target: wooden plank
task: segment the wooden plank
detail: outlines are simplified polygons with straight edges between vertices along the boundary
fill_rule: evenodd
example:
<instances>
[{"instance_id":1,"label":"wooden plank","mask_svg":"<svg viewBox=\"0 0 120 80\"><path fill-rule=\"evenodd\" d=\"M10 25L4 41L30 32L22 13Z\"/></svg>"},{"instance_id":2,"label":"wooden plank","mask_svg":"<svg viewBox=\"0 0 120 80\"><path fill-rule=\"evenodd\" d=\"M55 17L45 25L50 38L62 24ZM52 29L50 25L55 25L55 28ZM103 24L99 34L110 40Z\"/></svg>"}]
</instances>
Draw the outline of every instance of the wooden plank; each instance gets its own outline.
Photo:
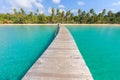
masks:
<instances>
[{"instance_id":1,"label":"wooden plank","mask_svg":"<svg viewBox=\"0 0 120 80\"><path fill-rule=\"evenodd\" d=\"M23 78L22 80L93 80L93 78L83 58L79 51L73 38L70 33L66 28L67 27L61 26L59 31L56 37L48 48L43 54L30 69Z\"/></svg>"}]
</instances>

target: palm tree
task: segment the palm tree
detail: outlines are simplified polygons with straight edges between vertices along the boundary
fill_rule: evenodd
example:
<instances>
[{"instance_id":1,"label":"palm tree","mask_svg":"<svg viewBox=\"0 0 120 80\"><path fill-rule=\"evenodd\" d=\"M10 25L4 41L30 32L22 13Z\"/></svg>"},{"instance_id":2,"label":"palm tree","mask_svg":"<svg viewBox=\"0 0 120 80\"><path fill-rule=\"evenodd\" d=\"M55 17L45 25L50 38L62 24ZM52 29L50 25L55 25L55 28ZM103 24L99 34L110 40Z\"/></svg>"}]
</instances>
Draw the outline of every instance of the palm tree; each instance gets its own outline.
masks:
<instances>
[{"instance_id":1,"label":"palm tree","mask_svg":"<svg viewBox=\"0 0 120 80\"><path fill-rule=\"evenodd\" d=\"M37 14L39 14L39 9L36 10Z\"/></svg>"},{"instance_id":2,"label":"palm tree","mask_svg":"<svg viewBox=\"0 0 120 80\"><path fill-rule=\"evenodd\" d=\"M55 19L54 21L55 14L55 10L56 9L52 8L51 20L52 23L54 23Z\"/></svg>"},{"instance_id":3,"label":"palm tree","mask_svg":"<svg viewBox=\"0 0 120 80\"><path fill-rule=\"evenodd\" d=\"M21 13L21 14L25 14L25 12L23 8L20 9Z\"/></svg>"},{"instance_id":4,"label":"palm tree","mask_svg":"<svg viewBox=\"0 0 120 80\"><path fill-rule=\"evenodd\" d=\"M74 22L73 18L74 14L72 12L70 15L70 22L73 23Z\"/></svg>"},{"instance_id":5,"label":"palm tree","mask_svg":"<svg viewBox=\"0 0 120 80\"><path fill-rule=\"evenodd\" d=\"M120 12L117 12L115 15L116 19L116 23L119 24L120 24Z\"/></svg>"},{"instance_id":6,"label":"palm tree","mask_svg":"<svg viewBox=\"0 0 120 80\"><path fill-rule=\"evenodd\" d=\"M106 13L106 9L103 9L102 13L103 17Z\"/></svg>"},{"instance_id":7,"label":"palm tree","mask_svg":"<svg viewBox=\"0 0 120 80\"><path fill-rule=\"evenodd\" d=\"M61 21L60 20L60 16L61 14L59 9L57 9L57 13L56 14L57 18L57 22Z\"/></svg>"},{"instance_id":8,"label":"palm tree","mask_svg":"<svg viewBox=\"0 0 120 80\"><path fill-rule=\"evenodd\" d=\"M102 13L99 13L97 17L97 23L102 23Z\"/></svg>"},{"instance_id":9,"label":"palm tree","mask_svg":"<svg viewBox=\"0 0 120 80\"><path fill-rule=\"evenodd\" d=\"M80 23L81 12L82 12L79 8L78 13L78 23Z\"/></svg>"},{"instance_id":10,"label":"palm tree","mask_svg":"<svg viewBox=\"0 0 120 80\"><path fill-rule=\"evenodd\" d=\"M78 23L78 16L74 16L74 22L77 23Z\"/></svg>"},{"instance_id":11,"label":"palm tree","mask_svg":"<svg viewBox=\"0 0 120 80\"><path fill-rule=\"evenodd\" d=\"M17 14L17 10L15 8L14 10L14 14Z\"/></svg>"},{"instance_id":12,"label":"palm tree","mask_svg":"<svg viewBox=\"0 0 120 80\"><path fill-rule=\"evenodd\" d=\"M64 13L66 12L62 11L61 16L61 23L63 23L64 17Z\"/></svg>"},{"instance_id":13,"label":"palm tree","mask_svg":"<svg viewBox=\"0 0 120 80\"><path fill-rule=\"evenodd\" d=\"M111 10L108 12L108 16L111 17L113 16L113 12Z\"/></svg>"},{"instance_id":14,"label":"palm tree","mask_svg":"<svg viewBox=\"0 0 120 80\"><path fill-rule=\"evenodd\" d=\"M45 14L40 14L38 8L35 13L31 12L28 14L24 11L25 10L21 8L18 12L15 8L13 11L14 11L14 14L8 14L10 13L4 14L0 14L0 23L6 23L8 22L19 23L23 24L21 23L49 23L47 22L51 23L55 23L59 22L64 23L118 23L119 25L120 21L120 12L114 13L112 11L108 11L106 15L106 9L103 9L101 13L97 14L95 13L94 9L90 9L90 10L87 14L85 11L81 11L79 8L78 13L79 14L74 16L73 12L72 14L70 10L65 13L63 10L61 13L59 9L56 10L57 13L55 15L55 10L53 7L51 11L52 11L52 12L50 16L46 16Z\"/></svg>"},{"instance_id":15,"label":"palm tree","mask_svg":"<svg viewBox=\"0 0 120 80\"><path fill-rule=\"evenodd\" d=\"M87 13L86 16L86 20L87 18L86 23L88 23L90 22L90 13Z\"/></svg>"},{"instance_id":16,"label":"palm tree","mask_svg":"<svg viewBox=\"0 0 120 80\"><path fill-rule=\"evenodd\" d=\"M68 24L69 18L71 13L70 10L66 12L66 21Z\"/></svg>"},{"instance_id":17,"label":"palm tree","mask_svg":"<svg viewBox=\"0 0 120 80\"><path fill-rule=\"evenodd\" d=\"M39 23L46 23L47 22L47 18L46 18L45 14L39 14L39 18L38 16L39 20Z\"/></svg>"},{"instance_id":18,"label":"palm tree","mask_svg":"<svg viewBox=\"0 0 120 80\"><path fill-rule=\"evenodd\" d=\"M57 11L56 15L58 16L60 11L59 10L58 8Z\"/></svg>"},{"instance_id":19,"label":"palm tree","mask_svg":"<svg viewBox=\"0 0 120 80\"><path fill-rule=\"evenodd\" d=\"M103 9L102 13L101 14L101 22L104 23L104 18L106 13L106 9Z\"/></svg>"},{"instance_id":20,"label":"palm tree","mask_svg":"<svg viewBox=\"0 0 120 80\"><path fill-rule=\"evenodd\" d=\"M94 16L94 9L91 9L90 12L91 16Z\"/></svg>"},{"instance_id":21,"label":"palm tree","mask_svg":"<svg viewBox=\"0 0 120 80\"><path fill-rule=\"evenodd\" d=\"M28 16L28 22L31 23L33 22L33 12L31 10Z\"/></svg>"},{"instance_id":22,"label":"palm tree","mask_svg":"<svg viewBox=\"0 0 120 80\"><path fill-rule=\"evenodd\" d=\"M87 21L86 17L86 13L87 12L83 11L81 17L82 15L81 19L81 23L86 23L86 19Z\"/></svg>"},{"instance_id":23,"label":"palm tree","mask_svg":"<svg viewBox=\"0 0 120 80\"><path fill-rule=\"evenodd\" d=\"M108 22L111 23L115 23L115 18L114 13L110 10L108 13Z\"/></svg>"},{"instance_id":24,"label":"palm tree","mask_svg":"<svg viewBox=\"0 0 120 80\"><path fill-rule=\"evenodd\" d=\"M97 14L96 16L94 9L90 9L89 13L90 13L91 18L90 23L95 23L96 18Z\"/></svg>"}]
</instances>

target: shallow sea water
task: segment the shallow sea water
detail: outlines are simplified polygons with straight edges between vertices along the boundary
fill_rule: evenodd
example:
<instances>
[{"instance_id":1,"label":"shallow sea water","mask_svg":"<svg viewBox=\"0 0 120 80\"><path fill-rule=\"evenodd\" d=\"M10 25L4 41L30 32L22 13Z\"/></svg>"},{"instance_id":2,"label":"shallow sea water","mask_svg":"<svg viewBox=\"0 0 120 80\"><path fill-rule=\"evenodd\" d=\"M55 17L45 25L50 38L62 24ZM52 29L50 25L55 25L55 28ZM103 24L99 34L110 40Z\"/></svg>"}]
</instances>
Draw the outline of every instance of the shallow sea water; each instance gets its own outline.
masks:
<instances>
[{"instance_id":1,"label":"shallow sea water","mask_svg":"<svg viewBox=\"0 0 120 80\"><path fill-rule=\"evenodd\" d=\"M33 64L41 55L43 52L48 46L51 42L55 36L54 34L57 29L57 27L55 26L0 26L0 80L21 80L21 79L27 71Z\"/></svg>"},{"instance_id":2,"label":"shallow sea water","mask_svg":"<svg viewBox=\"0 0 120 80\"><path fill-rule=\"evenodd\" d=\"M89 68L94 78L94 80L120 80L120 27L112 26L67 26L68 30L69 29L73 36L83 57Z\"/></svg>"}]
</instances>

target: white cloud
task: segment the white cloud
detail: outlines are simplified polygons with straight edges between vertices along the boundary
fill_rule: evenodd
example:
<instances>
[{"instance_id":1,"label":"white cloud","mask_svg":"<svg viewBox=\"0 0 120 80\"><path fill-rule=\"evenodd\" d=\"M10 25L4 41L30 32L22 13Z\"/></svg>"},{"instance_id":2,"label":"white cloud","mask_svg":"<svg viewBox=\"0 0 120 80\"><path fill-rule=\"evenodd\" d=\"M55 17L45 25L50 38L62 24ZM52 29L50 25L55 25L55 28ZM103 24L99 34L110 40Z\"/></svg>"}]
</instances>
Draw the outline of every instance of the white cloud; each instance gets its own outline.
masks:
<instances>
[{"instance_id":1,"label":"white cloud","mask_svg":"<svg viewBox=\"0 0 120 80\"><path fill-rule=\"evenodd\" d=\"M58 5L58 8L65 8L65 6L63 5Z\"/></svg>"},{"instance_id":2,"label":"white cloud","mask_svg":"<svg viewBox=\"0 0 120 80\"><path fill-rule=\"evenodd\" d=\"M113 8L109 9L112 11L115 11L115 9Z\"/></svg>"},{"instance_id":3,"label":"white cloud","mask_svg":"<svg viewBox=\"0 0 120 80\"><path fill-rule=\"evenodd\" d=\"M59 11L62 12L64 11L66 14L66 10L64 8L66 7L63 5L58 5Z\"/></svg>"},{"instance_id":4,"label":"white cloud","mask_svg":"<svg viewBox=\"0 0 120 80\"><path fill-rule=\"evenodd\" d=\"M32 8L31 1L26 0L22 1L20 0L16 0L12 1L14 0L10 0L8 1L12 7L19 8L31 9Z\"/></svg>"},{"instance_id":5,"label":"white cloud","mask_svg":"<svg viewBox=\"0 0 120 80\"><path fill-rule=\"evenodd\" d=\"M50 6L48 9L48 13L51 14L52 12L52 8Z\"/></svg>"},{"instance_id":6,"label":"white cloud","mask_svg":"<svg viewBox=\"0 0 120 80\"><path fill-rule=\"evenodd\" d=\"M48 9L48 13L51 14L52 12L52 8L50 6ZM64 11L66 13L65 9L61 8L63 9L59 9L60 12ZM57 11L56 10L55 8L55 15Z\"/></svg>"},{"instance_id":7,"label":"white cloud","mask_svg":"<svg viewBox=\"0 0 120 80\"><path fill-rule=\"evenodd\" d=\"M42 0L23 0L25 1L17 0L6 0L6 1L10 6L12 8L16 8L17 9L22 8L29 11L32 10L33 11L35 9L39 9L39 12L42 13L44 12L44 6L41 4ZM7 9L7 6L6 7Z\"/></svg>"},{"instance_id":8,"label":"white cloud","mask_svg":"<svg viewBox=\"0 0 120 80\"><path fill-rule=\"evenodd\" d=\"M81 6L85 5L85 3L81 1L78 1L78 5Z\"/></svg>"},{"instance_id":9,"label":"white cloud","mask_svg":"<svg viewBox=\"0 0 120 80\"><path fill-rule=\"evenodd\" d=\"M48 13L51 14L52 12L52 8L50 6L48 9ZM55 11L54 13L56 14L56 9L54 7Z\"/></svg>"},{"instance_id":10,"label":"white cloud","mask_svg":"<svg viewBox=\"0 0 120 80\"><path fill-rule=\"evenodd\" d=\"M62 1L60 0L51 0L54 2L52 3L58 4Z\"/></svg>"},{"instance_id":11,"label":"white cloud","mask_svg":"<svg viewBox=\"0 0 120 80\"><path fill-rule=\"evenodd\" d=\"M13 13L13 8L11 7L9 8L5 6L3 6L1 10L0 8L0 13Z\"/></svg>"},{"instance_id":12,"label":"white cloud","mask_svg":"<svg viewBox=\"0 0 120 80\"><path fill-rule=\"evenodd\" d=\"M72 9L71 12L73 13L77 13L78 11L78 9Z\"/></svg>"},{"instance_id":13,"label":"white cloud","mask_svg":"<svg viewBox=\"0 0 120 80\"><path fill-rule=\"evenodd\" d=\"M120 6L120 1L112 3L112 6Z\"/></svg>"},{"instance_id":14,"label":"white cloud","mask_svg":"<svg viewBox=\"0 0 120 80\"><path fill-rule=\"evenodd\" d=\"M65 9L60 9L60 12L64 11L66 13Z\"/></svg>"}]
</instances>

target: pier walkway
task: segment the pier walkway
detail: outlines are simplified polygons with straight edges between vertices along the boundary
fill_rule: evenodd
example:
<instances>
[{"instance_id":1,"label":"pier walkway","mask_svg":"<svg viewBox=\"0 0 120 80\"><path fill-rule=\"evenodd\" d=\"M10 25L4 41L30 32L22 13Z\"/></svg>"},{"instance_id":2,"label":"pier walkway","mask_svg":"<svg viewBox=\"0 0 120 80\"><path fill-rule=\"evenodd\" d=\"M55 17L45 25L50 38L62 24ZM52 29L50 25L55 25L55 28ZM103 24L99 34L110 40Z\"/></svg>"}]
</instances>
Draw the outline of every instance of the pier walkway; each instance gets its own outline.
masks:
<instances>
[{"instance_id":1,"label":"pier walkway","mask_svg":"<svg viewBox=\"0 0 120 80\"><path fill-rule=\"evenodd\" d=\"M23 78L22 80L93 80L93 78L83 58L77 47L77 46L72 36L68 30L65 28L67 27L61 26L58 33L56 37L48 48L43 54L35 63L29 70Z\"/></svg>"}]
</instances>

